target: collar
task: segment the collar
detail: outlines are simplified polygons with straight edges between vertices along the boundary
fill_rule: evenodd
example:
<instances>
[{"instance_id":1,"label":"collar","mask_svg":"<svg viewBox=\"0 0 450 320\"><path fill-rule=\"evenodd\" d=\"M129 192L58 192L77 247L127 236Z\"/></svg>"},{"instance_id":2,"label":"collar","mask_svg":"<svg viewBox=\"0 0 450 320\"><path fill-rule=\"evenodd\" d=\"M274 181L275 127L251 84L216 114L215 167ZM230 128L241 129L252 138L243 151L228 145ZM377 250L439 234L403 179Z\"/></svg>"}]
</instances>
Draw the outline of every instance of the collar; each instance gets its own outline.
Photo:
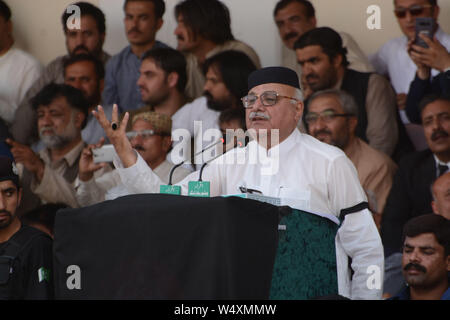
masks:
<instances>
[{"instance_id":1,"label":"collar","mask_svg":"<svg viewBox=\"0 0 450 320\"><path fill-rule=\"evenodd\" d=\"M78 160L78 158L85 145L84 141L81 140L77 145L64 155L64 157L58 161L65 160L69 166L73 166ZM45 163L51 164L51 158L50 151L47 147L40 152L40 154Z\"/></svg>"},{"instance_id":2,"label":"collar","mask_svg":"<svg viewBox=\"0 0 450 320\"><path fill-rule=\"evenodd\" d=\"M435 154L433 154L434 159L436 164L436 168L440 165L448 166L450 169L450 162L445 163L439 160Z\"/></svg>"}]
</instances>

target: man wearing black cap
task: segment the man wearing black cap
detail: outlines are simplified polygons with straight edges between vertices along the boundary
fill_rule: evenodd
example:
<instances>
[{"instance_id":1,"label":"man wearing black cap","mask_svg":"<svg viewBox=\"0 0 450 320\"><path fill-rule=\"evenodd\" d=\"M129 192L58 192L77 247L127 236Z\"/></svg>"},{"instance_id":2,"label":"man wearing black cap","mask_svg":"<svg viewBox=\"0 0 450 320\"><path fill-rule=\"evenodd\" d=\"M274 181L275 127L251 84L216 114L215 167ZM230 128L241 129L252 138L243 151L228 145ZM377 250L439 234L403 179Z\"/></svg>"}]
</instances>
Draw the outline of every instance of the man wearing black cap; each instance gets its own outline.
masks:
<instances>
[{"instance_id":1,"label":"man wearing black cap","mask_svg":"<svg viewBox=\"0 0 450 320\"><path fill-rule=\"evenodd\" d=\"M377 299L381 297L381 288L368 289L367 282L368 278L367 271L370 266L377 266L381 272L383 265L383 252L380 238L374 222L367 208L367 199L359 182L355 168L342 151L332 146L320 142L311 136L300 133L296 126L303 113L303 100L297 75L293 70L281 67L270 67L253 72L248 79L249 94L242 99L246 112L246 121L249 133L253 139L245 148L234 149L221 156L204 168L202 181L209 181L211 186L210 196L231 195L241 193L242 188L257 190L264 195L281 198L285 204L294 208L326 216L337 223L337 219L341 219L342 224L336 237L336 258L339 294L356 299ZM124 122L117 131L113 129L100 107L96 115L114 146L120 159L117 163L119 173L124 184L135 193L157 193L162 183L127 140L125 129L129 116L125 115ZM187 194L189 181L197 181L199 173L193 173L179 183L183 194ZM118 121L117 108L112 119ZM350 276L349 258L354 274Z\"/></svg>"},{"instance_id":2,"label":"man wearing black cap","mask_svg":"<svg viewBox=\"0 0 450 320\"><path fill-rule=\"evenodd\" d=\"M53 297L53 286L51 273L52 265L52 242L50 238L42 232L28 226L22 225L16 214L16 210L21 200L22 194L22 190L19 185L19 178L16 166L9 157L0 156L0 300L21 299L49 299Z\"/></svg>"}]
</instances>

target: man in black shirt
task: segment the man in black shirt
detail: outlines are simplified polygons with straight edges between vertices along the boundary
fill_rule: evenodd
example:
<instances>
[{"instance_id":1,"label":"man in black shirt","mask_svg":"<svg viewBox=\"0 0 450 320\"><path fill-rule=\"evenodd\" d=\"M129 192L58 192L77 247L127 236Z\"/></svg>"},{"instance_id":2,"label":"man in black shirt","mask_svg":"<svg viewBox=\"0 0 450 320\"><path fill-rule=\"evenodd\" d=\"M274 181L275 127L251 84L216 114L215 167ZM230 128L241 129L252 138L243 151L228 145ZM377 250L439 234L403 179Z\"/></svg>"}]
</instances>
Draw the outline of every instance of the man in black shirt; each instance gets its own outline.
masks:
<instances>
[{"instance_id":1,"label":"man in black shirt","mask_svg":"<svg viewBox=\"0 0 450 320\"><path fill-rule=\"evenodd\" d=\"M21 201L22 191L19 185L19 178L17 169L14 163L10 158L1 156L0 161L0 300L19 299L53 299L53 284L51 271L52 267L52 239L40 231L22 224L16 214L16 210Z\"/></svg>"}]
</instances>

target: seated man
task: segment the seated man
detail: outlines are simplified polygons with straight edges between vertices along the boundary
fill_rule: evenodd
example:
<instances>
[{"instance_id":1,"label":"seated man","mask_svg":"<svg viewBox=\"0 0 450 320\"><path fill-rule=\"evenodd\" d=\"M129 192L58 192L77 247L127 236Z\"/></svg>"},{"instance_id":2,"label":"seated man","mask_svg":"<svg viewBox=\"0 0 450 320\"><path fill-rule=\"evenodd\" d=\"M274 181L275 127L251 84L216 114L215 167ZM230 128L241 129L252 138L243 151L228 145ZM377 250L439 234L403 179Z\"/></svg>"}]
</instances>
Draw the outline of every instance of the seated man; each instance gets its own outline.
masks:
<instances>
[{"instance_id":1,"label":"seated man","mask_svg":"<svg viewBox=\"0 0 450 320\"><path fill-rule=\"evenodd\" d=\"M17 214L17 209L22 198L22 189L19 184L19 178L17 169L11 158L0 156L0 163L0 276L2 282L0 286L0 300L53 299L52 254L52 239L40 231L22 224Z\"/></svg>"},{"instance_id":2,"label":"seated man","mask_svg":"<svg viewBox=\"0 0 450 320\"><path fill-rule=\"evenodd\" d=\"M234 38L231 29L231 23L229 10L224 3L218 0L183 0L176 5L175 10L175 15L178 25L174 32L177 38L178 44L177 49L186 54L188 82L186 89L186 94L189 98L194 99L200 97L206 80L202 73L202 66L206 59L216 54L226 50L236 50L245 53L252 61L257 68L260 68L261 64L257 53L248 45Z\"/></svg>"},{"instance_id":3,"label":"seated man","mask_svg":"<svg viewBox=\"0 0 450 320\"><path fill-rule=\"evenodd\" d=\"M404 280L408 283L406 287L391 299L394 300L450 300L449 278L450 266L450 221L441 216L433 214L428 214L413 218L405 225L403 233L403 244L402 265Z\"/></svg>"},{"instance_id":4,"label":"seated man","mask_svg":"<svg viewBox=\"0 0 450 320\"><path fill-rule=\"evenodd\" d=\"M13 24L11 18L11 11L8 5L2 0L0 0L0 101L1 105L0 110L0 120L5 121L8 125L12 123L14 119L16 110L24 97L27 91L40 76L42 72L42 66L36 59L29 54L19 49L14 47L13 28Z\"/></svg>"},{"instance_id":5,"label":"seated man","mask_svg":"<svg viewBox=\"0 0 450 320\"><path fill-rule=\"evenodd\" d=\"M432 193L433 199L431 205L434 213L441 215L446 218L450 220L450 171L441 176L433 183L432 188Z\"/></svg>"},{"instance_id":6,"label":"seated man","mask_svg":"<svg viewBox=\"0 0 450 320\"><path fill-rule=\"evenodd\" d=\"M254 139L244 148L236 148L224 154L203 168L203 181L210 181L210 193L211 197L238 194L243 186L260 191L267 196L292 199L291 205L295 208L315 213L326 214L341 219L342 223L335 238L338 294L355 299L377 299L381 297L381 289L369 289L367 285L367 271L369 266L377 266L382 270L384 262L381 242L374 222L367 208L366 197L357 177L354 167L342 151L322 143L307 135L300 133L296 126L303 113L303 99L296 71L281 67L268 67L254 72L249 76L248 85L249 94L242 99L246 110L246 123ZM116 167L124 185L133 193L157 193L164 182L155 174L126 137L126 125L130 114L125 114L122 124L115 131L100 107L95 114L113 144L118 155ZM184 196L189 193L189 181L199 181L199 172L194 172L178 183ZM117 109L113 114L113 121L118 122Z\"/></svg>"},{"instance_id":7,"label":"seated man","mask_svg":"<svg viewBox=\"0 0 450 320\"><path fill-rule=\"evenodd\" d=\"M429 149L424 151L414 153L406 157L400 162L398 170L394 178L393 184L384 209L381 226L381 231L386 257L392 254L401 252L402 243L401 238L402 230L406 222L414 217L432 212L431 204L432 200L431 185L434 180L449 170L450 158L450 98L435 96L429 96L421 102L422 120L425 135Z\"/></svg>"},{"instance_id":8,"label":"seated man","mask_svg":"<svg viewBox=\"0 0 450 320\"><path fill-rule=\"evenodd\" d=\"M415 24L416 18L429 17L433 19L435 24L435 30L434 34L437 40L441 43L449 50L450 48L450 35L444 32L439 26L437 22L440 10L438 5L437 0L394 0L395 14L400 28L404 35L389 41L385 44L374 54L369 56L370 61L374 67L377 73L388 76L397 95L398 106L402 111L405 107L406 101L406 96L417 69L416 66L408 54L408 41L414 40L416 36L415 29ZM402 121L407 122L409 121L402 112ZM431 74L434 76L438 73L434 69Z\"/></svg>"},{"instance_id":9,"label":"seated man","mask_svg":"<svg viewBox=\"0 0 450 320\"><path fill-rule=\"evenodd\" d=\"M356 129L356 135L372 147L390 156L392 155L397 144L399 133L399 127L396 120L397 112L395 104L395 95L388 81L382 76L372 73L362 73L349 69L346 54L346 50L338 33L330 28L324 27L310 30L301 36L295 44L295 48L298 61L302 68L303 75L309 88L314 92L321 90L336 88L345 91L353 96L358 106L358 121Z\"/></svg>"},{"instance_id":10,"label":"seated man","mask_svg":"<svg viewBox=\"0 0 450 320\"><path fill-rule=\"evenodd\" d=\"M172 143L171 138L171 119L165 115L152 112L137 113L133 118L132 123L132 130L127 133L130 142L134 149L137 150L147 164L163 182L167 184L170 178L170 173L174 165L166 160L167 154L171 148ZM94 172L103 167L103 164L94 164L92 150L95 146L91 145L84 149L79 164L79 185L77 188L77 200L81 206L88 206L106 200L112 200L121 196L132 194L121 181L121 177L117 171L108 172L104 174L94 178ZM172 182L176 183L182 180L191 172L181 166L173 172Z\"/></svg>"},{"instance_id":11,"label":"seated man","mask_svg":"<svg viewBox=\"0 0 450 320\"><path fill-rule=\"evenodd\" d=\"M23 200L20 210L20 215L39 206L41 202L52 203L64 203L72 207L77 207L73 183L78 175L78 162L84 146L81 136L81 131L86 124L88 104L81 91L70 86L62 84L49 84L33 98L32 103L33 108L37 115L37 124L40 138L46 147L37 154L32 151L30 147L21 144L8 138L7 143L11 145L11 151L17 163L23 165L24 169L21 178L24 187Z\"/></svg>"},{"instance_id":12,"label":"seated man","mask_svg":"<svg viewBox=\"0 0 450 320\"><path fill-rule=\"evenodd\" d=\"M308 31L317 27L317 20L315 14L315 9L312 3L307 0L280 0L276 5L273 16L279 32L280 37L284 44L282 48L282 65L290 68L296 71L301 79L301 68L297 61L294 45L298 38ZM368 72L373 71L373 69L364 53L354 39L348 34L343 32L339 32L343 42L343 47L347 48L347 56L349 63L349 68L361 72Z\"/></svg>"},{"instance_id":13,"label":"seated man","mask_svg":"<svg viewBox=\"0 0 450 320\"><path fill-rule=\"evenodd\" d=\"M358 107L350 95L342 91L331 89L329 90L319 91L312 95L308 102L308 112L305 117L305 121L308 126L308 133L321 141L335 146L343 150L350 159L357 169L360 182L369 199L369 205L377 225L379 227L384 206L392 184L393 177L397 167L393 161L383 153L371 147L355 135L355 131L357 124Z\"/></svg>"}]
</instances>

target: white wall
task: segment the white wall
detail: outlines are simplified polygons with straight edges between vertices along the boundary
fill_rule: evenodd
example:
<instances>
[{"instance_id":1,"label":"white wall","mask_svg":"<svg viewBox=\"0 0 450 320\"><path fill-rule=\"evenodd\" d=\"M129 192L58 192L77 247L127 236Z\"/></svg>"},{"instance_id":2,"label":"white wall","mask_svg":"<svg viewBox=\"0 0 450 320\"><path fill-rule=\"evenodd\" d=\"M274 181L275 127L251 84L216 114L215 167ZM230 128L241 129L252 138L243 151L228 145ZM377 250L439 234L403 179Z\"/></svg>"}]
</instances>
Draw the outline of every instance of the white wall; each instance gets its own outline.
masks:
<instances>
[{"instance_id":1,"label":"white wall","mask_svg":"<svg viewBox=\"0 0 450 320\"><path fill-rule=\"evenodd\" d=\"M353 36L367 54L374 52L386 41L401 34L393 13L393 0L312 0L317 12L318 22L320 26L328 25L340 31L345 31ZM66 53L64 38L60 21L60 17L65 7L76 0L6 0L13 12L13 20L15 28L14 34L18 45L37 57L45 65L57 56ZM224 0L231 12L232 26L235 37L248 43L258 52L264 66L278 64L281 56L280 51L281 43L272 16L273 9L277 0ZM114 54L128 44L123 29L123 15L122 6L124 0L84 0L100 6L107 16L107 35L105 48L109 53ZM167 11L164 17L165 22L157 38L171 45L176 47L176 40L173 34L176 25L172 10L179 0L166 0ZM381 30L369 30L366 25L367 16L366 11L369 5L378 5L381 9ZM441 10L439 21L445 32L450 33L450 0L438 0Z\"/></svg>"}]
</instances>

